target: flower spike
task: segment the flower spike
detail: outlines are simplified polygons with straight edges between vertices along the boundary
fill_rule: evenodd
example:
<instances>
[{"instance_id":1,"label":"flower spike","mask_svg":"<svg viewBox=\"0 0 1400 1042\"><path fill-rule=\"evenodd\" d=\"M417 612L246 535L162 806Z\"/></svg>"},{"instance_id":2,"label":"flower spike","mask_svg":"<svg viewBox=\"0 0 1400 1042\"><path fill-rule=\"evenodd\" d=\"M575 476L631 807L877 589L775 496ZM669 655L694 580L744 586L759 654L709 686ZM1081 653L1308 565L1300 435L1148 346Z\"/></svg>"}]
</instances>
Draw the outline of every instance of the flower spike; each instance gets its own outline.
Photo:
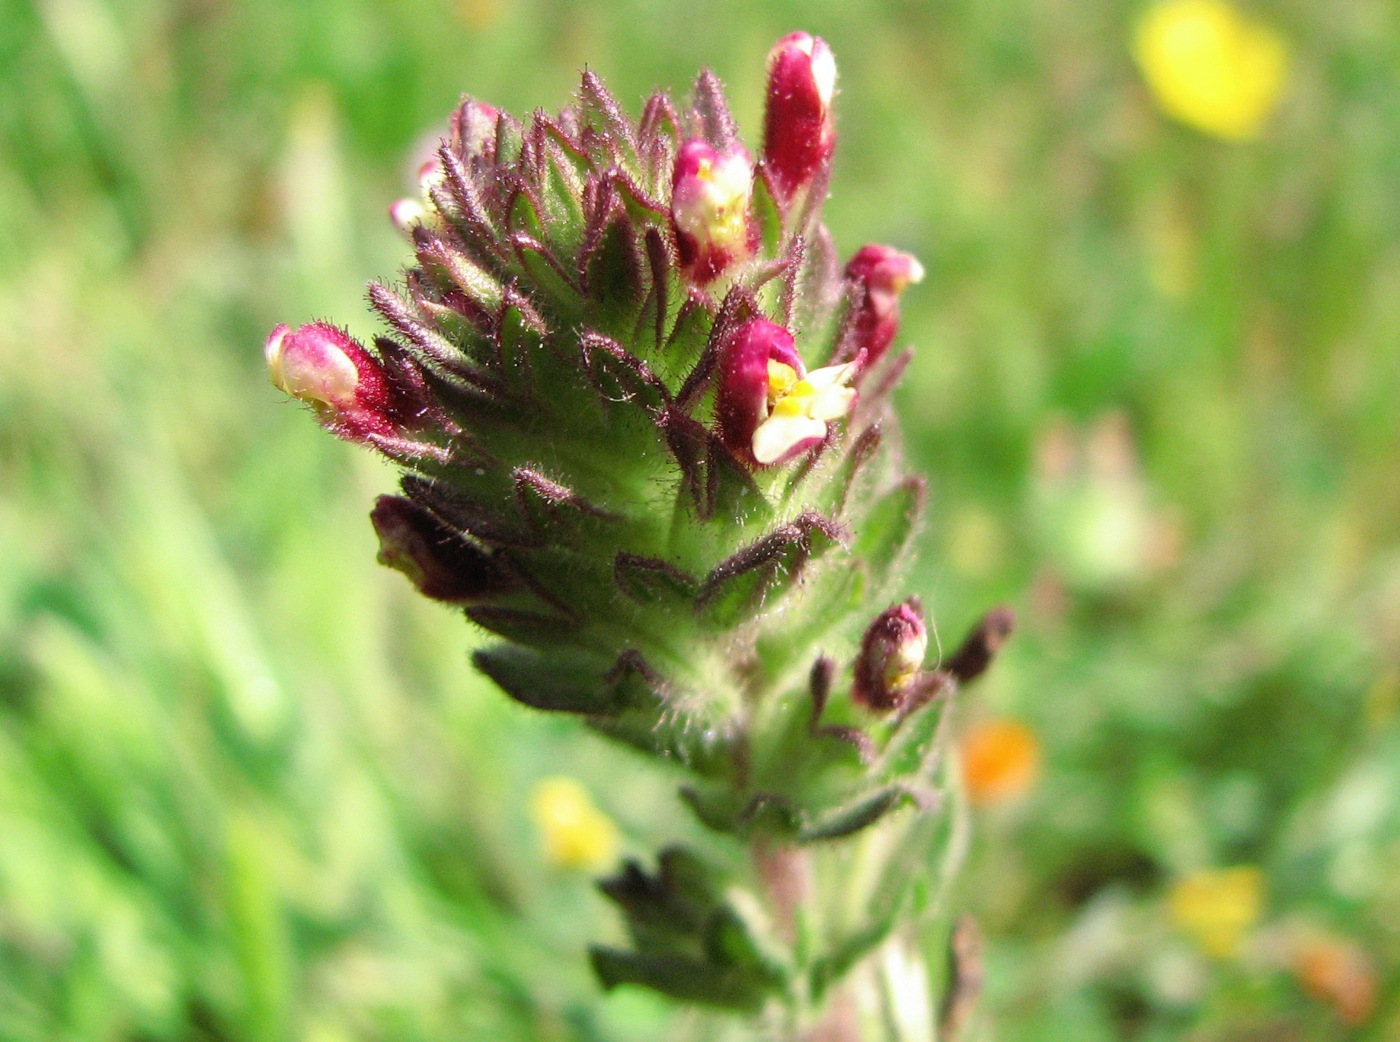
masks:
<instances>
[{"instance_id":1,"label":"flower spike","mask_svg":"<svg viewBox=\"0 0 1400 1042\"><path fill-rule=\"evenodd\" d=\"M469 98L456 109L410 196L392 211L413 249L401 279L369 286L369 303L388 328L367 345L327 322L273 329L264 350L274 384L308 404L331 432L375 449L399 465L401 494L380 497L371 515L381 562L494 638L472 661L507 696L536 711L569 715L682 775L675 796L718 841L695 832L685 849L654 835L655 872L635 861L603 885L627 925L628 945L591 949L604 988L627 984L799 1027L804 1037L833 1022L829 995L847 995L853 1018L882 1007L864 995L912 918L917 875L958 860L949 815L960 796L947 712L1010 632L1009 614L990 615L942 668L923 668L929 633L918 601L896 591L922 508L924 482L901 467L897 418L888 400L902 367L886 363L856 391L863 367L881 362L898 330L900 293L923 275L917 260L885 246L866 246L843 268L820 213L834 144L835 61L823 40L794 32L771 51L761 153L754 165L715 74L702 72L684 103L658 92L635 123L592 72L567 109L520 120ZM558 783L535 806L556 865L593 868L614 857L622 835ZM808 856L866 830L881 832L860 857L872 900L850 894L847 859ZM626 845L647 841L645 820L629 814ZM886 1038L884 1024L852 1026L851 1037ZM844 663L853 663L854 683L838 683ZM909 1013L931 1027L934 1011Z\"/></svg>"}]
</instances>

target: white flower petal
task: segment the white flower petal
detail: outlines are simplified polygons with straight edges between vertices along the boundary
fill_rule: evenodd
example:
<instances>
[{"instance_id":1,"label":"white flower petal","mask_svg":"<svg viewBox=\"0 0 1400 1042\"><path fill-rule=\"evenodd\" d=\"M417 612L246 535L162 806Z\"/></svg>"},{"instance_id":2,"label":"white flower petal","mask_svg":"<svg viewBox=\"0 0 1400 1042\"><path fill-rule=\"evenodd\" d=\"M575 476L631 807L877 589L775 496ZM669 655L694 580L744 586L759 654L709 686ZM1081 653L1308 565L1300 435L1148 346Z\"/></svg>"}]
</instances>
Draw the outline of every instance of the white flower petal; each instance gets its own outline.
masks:
<instances>
[{"instance_id":1,"label":"white flower petal","mask_svg":"<svg viewBox=\"0 0 1400 1042\"><path fill-rule=\"evenodd\" d=\"M839 419L848 414L856 396L856 392L853 388L842 386L821 389L813 396L807 409L807 414L814 419L823 421Z\"/></svg>"},{"instance_id":2,"label":"white flower petal","mask_svg":"<svg viewBox=\"0 0 1400 1042\"><path fill-rule=\"evenodd\" d=\"M752 439L752 449L755 460L762 465L775 462L791 451L794 446L808 439L825 437L827 431L826 422L801 415L795 416L772 415L757 426Z\"/></svg>"},{"instance_id":3,"label":"white flower petal","mask_svg":"<svg viewBox=\"0 0 1400 1042\"><path fill-rule=\"evenodd\" d=\"M847 384L854 378L856 369L854 361L841 365L824 367L809 371L804 378L813 388L819 391L829 387Z\"/></svg>"}]
</instances>

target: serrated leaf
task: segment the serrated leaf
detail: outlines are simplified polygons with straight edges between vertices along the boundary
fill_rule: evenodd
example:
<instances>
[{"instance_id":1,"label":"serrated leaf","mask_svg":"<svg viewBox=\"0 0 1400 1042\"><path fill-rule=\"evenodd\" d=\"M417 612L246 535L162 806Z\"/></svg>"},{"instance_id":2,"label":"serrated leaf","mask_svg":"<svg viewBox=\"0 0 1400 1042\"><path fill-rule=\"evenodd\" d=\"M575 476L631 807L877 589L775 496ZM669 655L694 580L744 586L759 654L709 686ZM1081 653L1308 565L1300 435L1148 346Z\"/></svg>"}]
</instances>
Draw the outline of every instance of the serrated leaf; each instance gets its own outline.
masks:
<instances>
[{"instance_id":1,"label":"serrated leaf","mask_svg":"<svg viewBox=\"0 0 1400 1042\"><path fill-rule=\"evenodd\" d=\"M599 232L597 240L587 245L581 259L582 282L588 299L590 325L596 329L612 331L624 335L634 329L639 303L645 300L646 281L643 271L643 262L631 226L623 216L616 214Z\"/></svg>"},{"instance_id":2,"label":"serrated leaf","mask_svg":"<svg viewBox=\"0 0 1400 1042\"><path fill-rule=\"evenodd\" d=\"M889 915L840 941L832 951L812 961L809 973L810 986L814 1000L819 1000L833 983L837 982L889 937L898 923L895 915Z\"/></svg>"},{"instance_id":3,"label":"serrated leaf","mask_svg":"<svg viewBox=\"0 0 1400 1042\"><path fill-rule=\"evenodd\" d=\"M705 353L709 340L714 317L703 301L692 296L680 304L668 333L663 332L664 342L660 348L661 366L669 378L668 382L677 396L681 395L681 388L687 384ZM669 306L663 301L662 307Z\"/></svg>"},{"instance_id":4,"label":"serrated leaf","mask_svg":"<svg viewBox=\"0 0 1400 1042\"><path fill-rule=\"evenodd\" d=\"M580 339L580 350L583 364L590 381L606 405L627 405L632 411L642 408L658 412L668 403L669 395L664 385L645 362L637 358L615 341L596 333L586 333Z\"/></svg>"},{"instance_id":5,"label":"serrated leaf","mask_svg":"<svg viewBox=\"0 0 1400 1042\"><path fill-rule=\"evenodd\" d=\"M779 989L787 979L787 969L772 951L766 950L754 935L752 928L733 908L726 905L716 909L705 929L704 951L712 964L739 969L748 977L768 989Z\"/></svg>"},{"instance_id":6,"label":"serrated leaf","mask_svg":"<svg viewBox=\"0 0 1400 1042\"><path fill-rule=\"evenodd\" d=\"M497 331L493 343L495 350L495 363L508 384L514 387L528 387L535 365L547 361L543 348L546 329L543 322L528 301L511 288L507 290L504 303L496 323Z\"/></svg>"},{"instance_id":7,"label":"serrated leaf","mask_svg":"<svg viewBox=\"0 0 1400 1042\"><path fill-rule=\"evenodd\" d=\"M772 793L760 793L740 803L740 794L715 788L701 789L687 786L680 789L680 796L702 824L714 831L747 839L757 835L794 841L802 832L803 822L800 809L784 796Z\"/></svg>"},{"instance_id":8,"label":"serrated leaf","mask_svg":"<svg viewBox=\"0 0 1400 1042\"><path fill-rule=\"evenodd\" d=\"M594 971L606 991L626 983L642 986L680 1000L751 1014L762 1009L769 993L765 981L753 979L741 969L714 966L698 958L671 952L631 952L595 945L589 952Z\"/></svg>"},{"instance_id":9,"label":"serrated leaf","mask_svg":"<svg viewBox=\"0 0 1400 1042\"><path fill-rule=\"evenodd\" d=\"M543 241L544 231L539 205L528 190L522 186L515 193L509 205L507 222L509 231L513 234L522 234L536 241Z\"/></svg>"},{"instance_id":10,"label":"serrated leaf","mask_svg":"<svg viewBox=\"0 0 1400 1042\"><path fill-rule=\"evenodd\" d=\"M935 699L922 706L900 722L898 728L890 738L874 772L881 778L892 781L917 775L923 767L937 739L947 706L944 701Z\"/></svg>"},{"instance_id":11,"label":"serrated leaf","mask_svg":"<svg viewBox=\"0 0 1400 1042\"><path fill-rule=\"evenodd\" d=\"M628 859L619 873L598 881L598 889L621 909L635 944L640 950L687 947L694 949L705 925L712 917L720 902L717 869L684 847L672 846L659 853L657 872L649 874L635 859Z\"/></svg>"},{"instance_id":12,"label":"serrated leaf","mask_svg":"<svg viewBox=\"0 0 1400 1042\"><path fill-rule=\"evenodd\" d=\"M443 290L455 290L486 314L495 314L505 297L505 287L489 272L467 255L438 236L425 231L421 226L414 231L414 243L424 272L438 277Z\"/></svg>"},{"instance_id":13,"label":"serrated leaf","mask_svg":"<svg viewBox=\"0 0 1400 1042\"><path fill-rule=\"evenodd\" d=\"M532 299L558 319L557 326L566 327L572 324L581 311L582 299L581 291L551 253L539 242L527 236L517 235L511 237L520 263L534 284Z\"/></svg>"},{"instance_id":14,"label":"serrated leaf","mask_svg":"<svg viewBox=\"0 0 1400 1042\"><path fill-rule=\"evenodd\" d=\"M579 108L585 127L591 130L606 147L608 157L615 161L635 164L636 154L632 127L620 105L598 76L590 70L584 70L578 95L580 103Z\"/></svg>"}]
</instances>

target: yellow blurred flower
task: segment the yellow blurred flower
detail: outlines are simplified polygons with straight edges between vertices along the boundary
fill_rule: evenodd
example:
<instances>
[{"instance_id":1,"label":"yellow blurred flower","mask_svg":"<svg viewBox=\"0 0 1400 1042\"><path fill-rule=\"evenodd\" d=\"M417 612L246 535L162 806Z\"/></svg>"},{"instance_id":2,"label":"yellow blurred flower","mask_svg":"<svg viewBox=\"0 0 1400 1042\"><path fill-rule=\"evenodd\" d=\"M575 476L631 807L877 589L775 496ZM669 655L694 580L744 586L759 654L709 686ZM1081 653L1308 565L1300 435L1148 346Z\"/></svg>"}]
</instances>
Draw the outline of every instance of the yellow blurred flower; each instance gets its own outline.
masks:
<instances>
[{"instance_id":1,"label":"yellow blurred flower","mask_svg":"<svg viewBox=\"0 0 1400 1042\"><path fill-rule=\"evenodd\" d=\"M1041 756L1040 744L1034 733L1024 724L1011 719L992 719L973 724L962 737L959 748L964 783L970 801L976 805L993 805L1013 801L1029 791L1038 776Z\"/></svg>"},{"instance_id":2,"label":"yellow blurred flower","mask_svg":"<svg viewBox=\"0 0 1400 1042\"><path fill-rule=\"evenodd\" d=\"M1264 902L1264 876L1258 868L1251 866L1238 866L1228 868L1197 871L1172 884L1168 897L1170 919L1208 954L1218 958L1228 958L1236 952L1246 931L1260 919Z\"/></svg>"},{"instance_id":3,"label":"yellow blurred flower","mask_svg":"<svg viewBox=\"0 0 1400 1042\"><path fill-rule=\"evenodd\" d=\"M596 870L609 866L616 857L619 840L617 829L612 820L596 808L586 790L575 778L559 776L543 779L534 788L530 803L531 815L538 830L547 859L558 868Z\"/></svg>"},{"instance_id":4,"label":"yellow blurred flower","mask_svg":"<svg viewBox=\"0 0 1400 1042\"><path fill-rule=\"evenodd\" d=\"M1160 107L1169 115L1205 133L1229 140L1241 140L1256 136L1276 105L1284 88L1287 69L1287 48L1282 38L1269 27L1243 15L1224 0L1160 0L1148 10L1137 26L1133 46L1134 56Z\"/></svg>"},{"instance_id":5,"label":"yellow blurred flower","mask_svg":"<svg viewBox=\"0 0 1400 1042\"><path fill-rule=\"evenodd\" d=\"M1328 934L1318 933L1302 938L1292 953L1291 962L1293 971L1302 988L1313 997L1330 1005L1343 1022L1354 1026L1366 1022L1374 1012L1378 995L1378 982L1375 968L1365 952L1352 941Z\"/></svg>"}]
</instances>

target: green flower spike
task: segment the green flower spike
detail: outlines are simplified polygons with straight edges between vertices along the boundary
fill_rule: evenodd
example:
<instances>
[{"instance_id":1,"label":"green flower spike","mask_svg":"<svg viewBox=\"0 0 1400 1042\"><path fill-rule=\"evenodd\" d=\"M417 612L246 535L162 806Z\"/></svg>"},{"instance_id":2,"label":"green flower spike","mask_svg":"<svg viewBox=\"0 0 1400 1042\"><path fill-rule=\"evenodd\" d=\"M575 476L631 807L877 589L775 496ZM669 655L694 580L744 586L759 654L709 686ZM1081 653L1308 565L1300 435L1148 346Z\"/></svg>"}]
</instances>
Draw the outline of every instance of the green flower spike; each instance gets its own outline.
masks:
<instances>
[{"instance_id":1,"label":"green flower spike","mask_svg":"<svg viewBox=\"0 0 1400 1042\"><path fill-rule=\"evenodd\" d=\"M594 74L586 72L573 107L519 121L475 100L463 103L422 177L423 197L394 205L395 221L411 240L415 260L396 283L371 285L370 302L389 329L366 348L324 323L274 331L267 352L278 386L309 402L331 432L376 448L403 467L401 496L382 496L373 513L383 562L404 572L423 594L456 605L500 642L475 653L475 665L511 697L538 710L577 715L589 728L662 763L712 840L703 851L661 841L654 868L631 860L600 886L624 917L631 945L595 947L591 959L605 987L632 984L747 1016L764 1038L934 1039L938 1015L911 937L958 861L962 832L945 737L950 695L982 668L1010 626L1005 614L980 627L947 668L926 667L923 611L898 588L925 496L924 480L903 471L889 395L911 354L894 350L900 292L923 273L910 255L870 245L844 265L819 217L833 143L834 58L822 40L794 33L772 52L762 154L751 163L714 75L701 73L685 106L658 92L632 122Z\"/></svg>"}]
</instances>

